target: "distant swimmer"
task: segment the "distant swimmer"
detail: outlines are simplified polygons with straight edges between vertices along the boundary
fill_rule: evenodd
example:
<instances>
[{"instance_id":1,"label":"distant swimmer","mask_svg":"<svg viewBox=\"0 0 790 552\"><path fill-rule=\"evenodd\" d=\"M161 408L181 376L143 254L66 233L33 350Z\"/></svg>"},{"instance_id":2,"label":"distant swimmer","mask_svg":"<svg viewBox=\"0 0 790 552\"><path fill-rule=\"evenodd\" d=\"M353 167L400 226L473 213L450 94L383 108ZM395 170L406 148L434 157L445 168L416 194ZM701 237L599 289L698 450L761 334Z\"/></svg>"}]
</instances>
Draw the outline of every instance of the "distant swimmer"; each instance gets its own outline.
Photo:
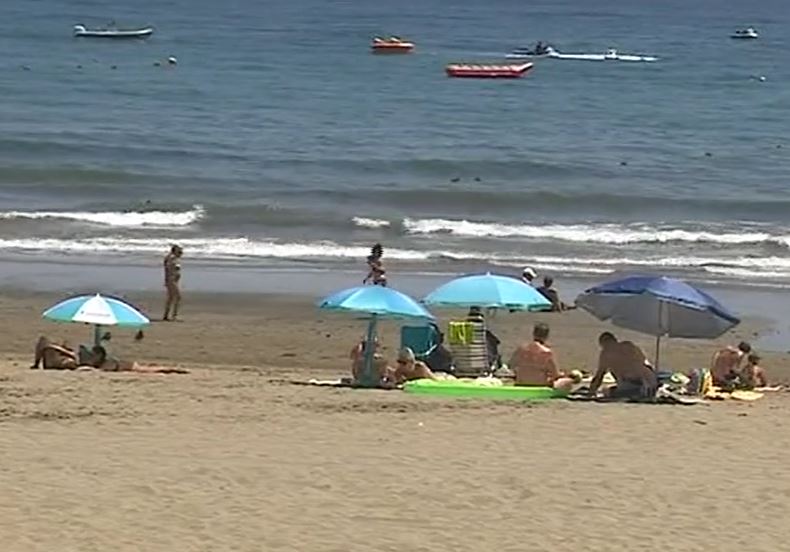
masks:
<instances>
[{"instance_id":1,"label":"distant swimmer","mask_svg":"<svg viewBox=\"0 0 790 552\"><path fill-rule=\"evenodd\" d=\"M456 183L460 181L461 180L460 177L454 177L456 178L452 178L451 181L452 183Z\"/></svg>"},{"instance_id":2,"label":"distant swimmer","mask_svg":"<svg viewBox=\"0 0 790 552\"><path fill-rule=\"evenodd\" d=\"M176 65L178 62L177 58L174 56L169 56L167 59L168 64L172 65Z\"/></svg>"}]
</instances>

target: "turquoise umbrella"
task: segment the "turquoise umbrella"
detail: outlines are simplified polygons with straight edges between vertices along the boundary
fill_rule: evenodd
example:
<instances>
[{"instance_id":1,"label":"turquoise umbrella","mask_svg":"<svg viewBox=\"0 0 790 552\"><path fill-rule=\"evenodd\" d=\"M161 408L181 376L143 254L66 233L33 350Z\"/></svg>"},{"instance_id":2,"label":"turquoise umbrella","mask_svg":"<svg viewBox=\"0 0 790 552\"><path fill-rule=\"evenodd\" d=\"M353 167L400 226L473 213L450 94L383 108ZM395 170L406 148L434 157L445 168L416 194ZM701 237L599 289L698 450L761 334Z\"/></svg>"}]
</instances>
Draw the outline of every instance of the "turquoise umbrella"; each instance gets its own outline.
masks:
<instances>
[{"instance_id":1,"label":"turquoise umbrella","mask_svg":"<svg viewBox=\"0 0 790 552\"><path fill-rule=\"evenodd\" d=\"M534 288L518 279L508 276L495 275L489 273L481 275L468 275L457 278L439 287L425 297L422 303L431 306L463 308L473 307L515 310L544 310L551 307L550 301Z\"/></svg>"},{"instance_id":2,"label":"turquoise umbrella","mask_svg":"<svg viewBox=\"0 0 790 552\"><path fill-rule=\"evenodd\" d=\"M75 322L91 324L95 325L95 345L100 343L100 330L102 326L113 326L139 328L149 324L150 320L130 304L118 298L96 294L94 295L82 295L66 299L47 309L43 314L44 319L59 322Z\"/></svg>"},{"instance_id":3,"label":"turquoise umbrella","mask_svg":"<svg viewBox=\"0 0 790 552\"><path fill-rule=\"evenodd\" d=\"M319 308L328 310L359 313L365 315L369 320L365 349L365 365L359 384L365 387L374 387L378 385L378 379L373 372L373 355L376 332L376 326L379 319L411 319L434 320L433 316L421 305L409 296L388 287L376 286L361 286L340 291L329 296L319 302Z\"/></svg>"}]
</instances>

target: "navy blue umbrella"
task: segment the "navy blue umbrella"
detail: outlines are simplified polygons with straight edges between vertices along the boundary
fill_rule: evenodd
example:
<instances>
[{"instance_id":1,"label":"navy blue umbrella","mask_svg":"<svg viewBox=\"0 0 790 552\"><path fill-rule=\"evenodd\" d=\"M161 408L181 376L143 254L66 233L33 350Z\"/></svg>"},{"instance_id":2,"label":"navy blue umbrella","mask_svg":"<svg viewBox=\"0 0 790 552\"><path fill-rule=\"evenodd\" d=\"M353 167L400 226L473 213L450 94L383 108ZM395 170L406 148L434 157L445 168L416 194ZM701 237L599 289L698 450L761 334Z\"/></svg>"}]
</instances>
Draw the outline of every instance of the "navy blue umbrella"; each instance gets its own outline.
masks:
<instances>
[{"instance_id":1,"label":"navy blue umbrella","mask_svg":"<svg viewBox=\"0 0 790 552\"><path fill-rule=\"evenodd\" d=\"M589 289L579 295L575 303L601 320L610 321L616 326L656 336L656 368L658 365L660 340L661 336L689 338L715 338L737 325L740 320L708 294L681 280L661 276L637 275L611 281Z\"/></svg>"}]
</instances>

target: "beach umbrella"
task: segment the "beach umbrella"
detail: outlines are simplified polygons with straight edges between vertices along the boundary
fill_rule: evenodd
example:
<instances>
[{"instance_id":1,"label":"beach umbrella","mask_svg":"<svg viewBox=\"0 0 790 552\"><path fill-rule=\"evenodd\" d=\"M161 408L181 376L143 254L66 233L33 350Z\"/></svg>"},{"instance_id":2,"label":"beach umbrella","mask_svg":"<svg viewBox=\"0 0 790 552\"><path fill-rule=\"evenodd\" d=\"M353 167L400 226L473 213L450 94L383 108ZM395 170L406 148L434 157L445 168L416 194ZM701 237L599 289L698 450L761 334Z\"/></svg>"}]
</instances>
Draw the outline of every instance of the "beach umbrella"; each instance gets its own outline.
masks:
<instances>
[{"instance_id":1,"label":"beach umbrella","mask_svg":"<svg viewBox=\"0 0 790 552\"><path fill-rule=\"evenodd\" d=\"M150 323L149 319L128 302L115 297L97 294L76 296L64 300L47 309L43 314L44 319L59 322L77 322L95 325L95 345L100 344L100 330L102 326L113 326L139 328Z\"/></svg>"},{"instance_id":2,"label":"beach umbrella","mask_svg":"<svg viewBox=\"0 0 790 552\"><path fill-rule=\"evenodd\" d=\"M365 349L365 363L363 373L359 383L363 386L374 387L378 385L378 380L373 373L373 356L377 322L381 319L411 319L434 320L433 316L421 305L409 296L390 288L381 286L362 286L339 291L321 300L318 305L319 309L356 313L363 315L369 320Z\"/></svg>"},{"instance_id":3,"label":"beach umbrella","mask_svg":"<svg viewBox=\"0 0 790 552\"><path fill-rule=\"evenodd\" d=\"M681 280L661 276L635 275L615 280L590 288L578 296L576 304L599 319L623 328L633 330L656 337L655 367L658 368L661 337L702 338L716 338L740 323L739 319L708 294Z\"/></svg>"},{"instance_id":4,"label":"beach umbrella","mask_svg":"<svg viewBox=\"0 0 790 552\"><path fill-rule=\"evenodd\" d=\"M544 310L551 307L550 301L534 288L520 280L509 276L496 275L488 273L481 275L468 275L457 278L439 287L430 293L423 299L423 303L430 306L463 308L476 307L485 308L532 311L537 310Z\"/></svg>"}]
</instances>

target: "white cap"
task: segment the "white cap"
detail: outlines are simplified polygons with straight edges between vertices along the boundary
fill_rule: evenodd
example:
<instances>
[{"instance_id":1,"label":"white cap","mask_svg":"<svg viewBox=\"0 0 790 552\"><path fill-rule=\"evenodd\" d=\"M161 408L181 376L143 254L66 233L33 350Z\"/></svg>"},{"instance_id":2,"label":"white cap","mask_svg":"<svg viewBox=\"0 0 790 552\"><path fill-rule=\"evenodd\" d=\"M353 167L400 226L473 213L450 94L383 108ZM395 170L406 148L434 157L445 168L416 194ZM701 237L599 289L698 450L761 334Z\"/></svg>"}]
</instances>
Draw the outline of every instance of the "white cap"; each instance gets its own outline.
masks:
<instances>
[{"instance_id":1,"label":"white cap","mask_svg":"<svg viewBox=\"0 0 790 552\"><path fill-rule=\"evenodd\" d=\"M534 278L538 277L536 272L533 268L529 267L525 267L522 272L522 275L530 278Z\"/></svg>"}]
</instances>

